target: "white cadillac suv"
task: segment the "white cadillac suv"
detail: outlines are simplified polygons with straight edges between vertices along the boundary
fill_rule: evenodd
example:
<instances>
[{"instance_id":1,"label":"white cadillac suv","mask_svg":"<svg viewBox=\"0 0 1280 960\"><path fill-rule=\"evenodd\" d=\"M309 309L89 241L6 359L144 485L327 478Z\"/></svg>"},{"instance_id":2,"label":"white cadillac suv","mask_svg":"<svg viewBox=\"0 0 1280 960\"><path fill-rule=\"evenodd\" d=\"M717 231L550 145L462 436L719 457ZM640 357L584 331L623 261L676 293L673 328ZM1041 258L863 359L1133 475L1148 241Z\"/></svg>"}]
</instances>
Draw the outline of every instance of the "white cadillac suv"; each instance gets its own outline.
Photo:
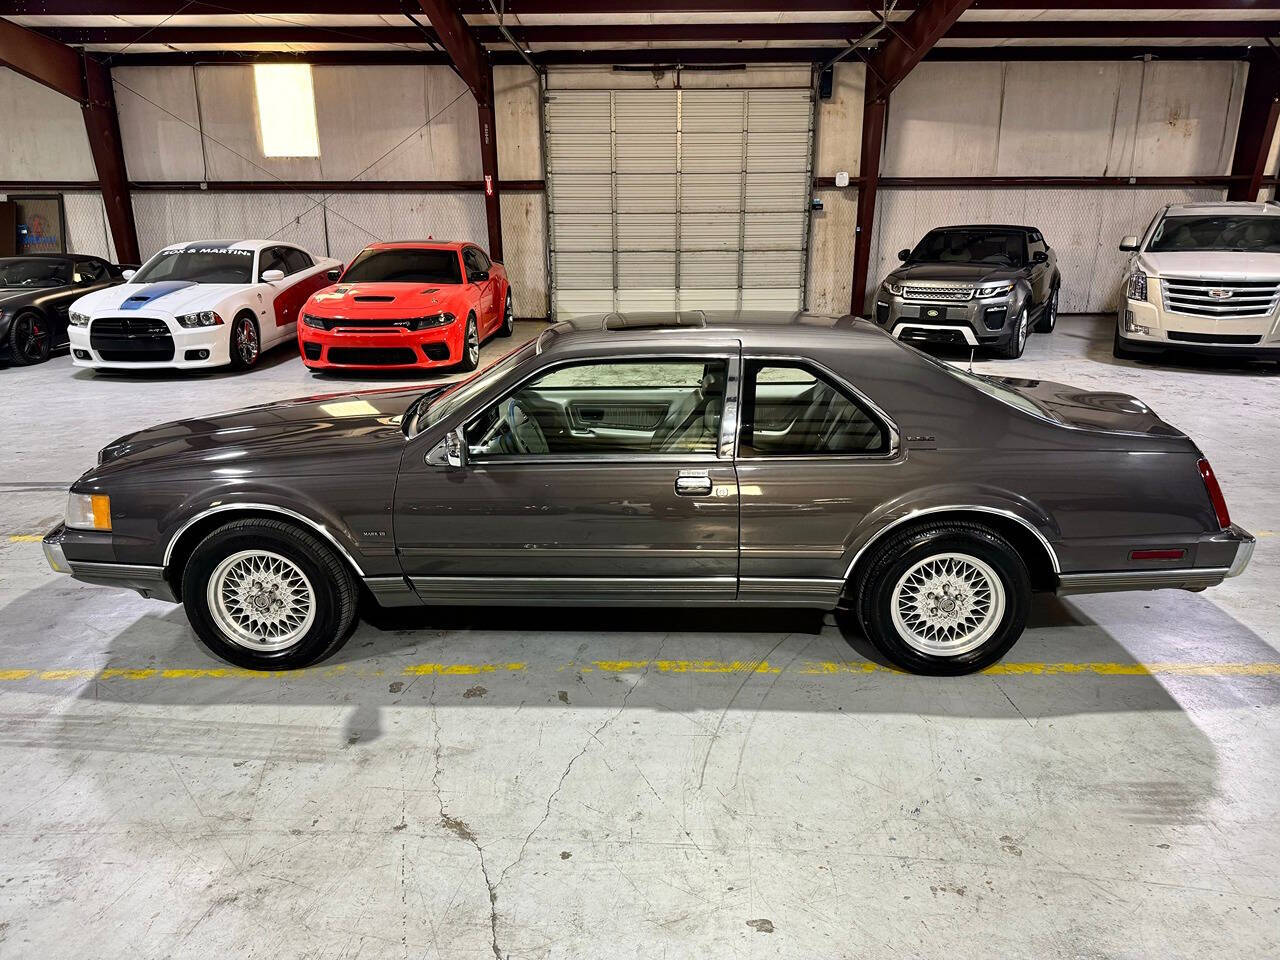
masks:
<instances>
[{"instance_id":1,"label":"white cadillac suv","mask_svg":"<svg viewBox=\"0 0 1280 960\"><path fill-rule=\"evenodd\" d=\"M1134 359L1174 350L1280 361L1280 207L1274 203L1217 202L1168 205L1157 214L1141 240L1135 236L1125 237L1119 248L1132 253L1118 317L1113 351L1116 357Z\"/></svg>"}]
</instances>

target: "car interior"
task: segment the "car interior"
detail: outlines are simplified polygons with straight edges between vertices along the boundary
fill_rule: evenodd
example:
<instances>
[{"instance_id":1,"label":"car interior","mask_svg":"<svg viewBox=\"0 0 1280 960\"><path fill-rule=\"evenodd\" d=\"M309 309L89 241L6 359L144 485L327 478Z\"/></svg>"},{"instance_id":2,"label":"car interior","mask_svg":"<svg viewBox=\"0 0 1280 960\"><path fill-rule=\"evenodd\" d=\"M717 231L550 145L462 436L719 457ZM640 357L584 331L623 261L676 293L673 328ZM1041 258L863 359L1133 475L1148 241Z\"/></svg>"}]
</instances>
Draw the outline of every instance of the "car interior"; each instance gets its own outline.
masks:
<instances>
[{"instance_id":1,"label":"car interior","mask_svg":"<svg viewBox=\"0 0 1280 960\"><path fill-rule=\"evenodd\" d=\"M525 385L474 419L464 430L471 459L553 454L715 454L721 425L727 372L725 360L654 362L611 362L560 367ZM883 425L843 391L799 365L751 363L743 415L741 454L745 456L775 455L872 454L887 450L887 432Z\"/></svg>"}]
</instances>

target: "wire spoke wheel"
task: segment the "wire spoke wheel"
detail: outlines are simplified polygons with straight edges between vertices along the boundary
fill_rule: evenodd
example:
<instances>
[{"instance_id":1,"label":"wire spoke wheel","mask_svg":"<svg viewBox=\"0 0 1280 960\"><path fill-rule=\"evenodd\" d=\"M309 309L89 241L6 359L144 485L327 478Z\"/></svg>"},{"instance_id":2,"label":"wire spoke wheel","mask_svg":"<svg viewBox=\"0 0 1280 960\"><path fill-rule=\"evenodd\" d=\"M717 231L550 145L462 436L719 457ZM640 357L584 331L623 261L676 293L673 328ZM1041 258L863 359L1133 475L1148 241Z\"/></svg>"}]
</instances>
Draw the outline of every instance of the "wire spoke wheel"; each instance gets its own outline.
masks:
<instances>
[{"instance_id":1,"label":"wire spoke wheel","mask_svg":"<svg viewBox=\"0 0 1280 960\"><path fill-rule=\"evenodd\" d=\"M277 553L260 550L246 550L231 554L218 564L208 582L207 601L215 621L229 641L258 652L277 652L291 647L305 636L315 621L317 606L316 593L309 579L294 562Z\"/></svg>"},{"instance_id":2,"label":"wire spoke wheel","mask_svg":"<svg viewBox=\"0 0 1280 960\"><path fill-rule=\"evenodd\" d=\"M1004 616L1006 605L1005 589L999 576L989 564L971 554L943 553L927 557L908 568L897 581L891 596L892 620L903 641L920 653L938 657L953 657L967 653L982 645L996 632Z\"/></svg>"}]
</instances>

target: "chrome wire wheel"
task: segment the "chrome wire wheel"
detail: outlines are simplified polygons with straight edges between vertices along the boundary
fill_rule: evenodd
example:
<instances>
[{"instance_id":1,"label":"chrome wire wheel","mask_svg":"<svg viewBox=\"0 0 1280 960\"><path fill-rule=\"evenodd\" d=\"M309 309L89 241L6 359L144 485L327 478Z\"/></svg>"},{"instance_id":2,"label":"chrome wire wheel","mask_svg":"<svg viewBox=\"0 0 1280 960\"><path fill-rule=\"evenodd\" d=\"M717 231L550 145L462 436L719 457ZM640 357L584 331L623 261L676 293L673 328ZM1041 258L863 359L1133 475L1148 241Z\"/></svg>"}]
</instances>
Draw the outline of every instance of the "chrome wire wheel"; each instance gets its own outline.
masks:
<instances>
[{"instance_id":1,"label":"chrome wire wheel","mask_svg":"<svg viewBox=\"0 0 1280 960\"><path fill-rule=\"evenodd\" d=\"M234 327L233 346L242 364L247 366L252 364L258 356L259 350L259 344L255 326L248 318L241 318Z\"/></svg>"},{"instance_id":2,"label":"chrome wire wheel","mask_svg":"<svg viewBox=\"0 0 1280 960\"><path fill-rule=\"evenodd\" d=\"M1006 596L1002 580L991 566L975 556L961 553L942 553L920 560L905 571L895 585L891 599L892 621L902 640L918 652L937 657L952 657L962 655L982 645L996 632L1005 614Z\"/></svg>"},{"instance_id":3,"label":"chrome wire wheel","mask_svg":"<svg viewBox=\"0 0 1280 960\"><path fill-rule=\"evenodd\" d=\"M228 640L240 646L259 652L277 652L291 647L305 636L315 621L317 604L315 590L307 577L294 562L277 553L260 550L245 550L231 554L218 564L208 582L206 601L215 621Z\"/></svg>"}]
</instances>

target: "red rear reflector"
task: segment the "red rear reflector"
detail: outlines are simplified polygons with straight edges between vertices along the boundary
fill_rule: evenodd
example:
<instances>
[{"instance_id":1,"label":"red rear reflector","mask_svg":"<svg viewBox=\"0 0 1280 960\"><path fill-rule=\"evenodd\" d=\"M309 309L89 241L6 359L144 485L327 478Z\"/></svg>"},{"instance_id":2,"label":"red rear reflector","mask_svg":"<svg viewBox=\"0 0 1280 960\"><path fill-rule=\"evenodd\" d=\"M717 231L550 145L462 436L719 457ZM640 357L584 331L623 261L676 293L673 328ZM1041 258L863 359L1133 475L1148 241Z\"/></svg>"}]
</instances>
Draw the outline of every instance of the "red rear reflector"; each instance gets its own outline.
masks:
<instances>
[{"instance_id":1,"label":"red rear reflector","mask_svg":"<svg viewBox=\"0 0 1280 960\"><path fill-rule=\"evenodd\" d=\"M1129 556L1131 560L1180 560L1186 557L1186 551L1182 549L1147 549L1131 551Z\"/></svg>"},{"instance_id":2,"label":"red rear reflector","mask_svg":"<svg viewBox=\"0 0 1280 960\"><path fill-rule=\"evenodd\" d=\"M1227 505L1213 471L1207 459L1199 459L1198 468L1221 529L1225 530L1232 526Z\"/></svg>"}]
</instances>

